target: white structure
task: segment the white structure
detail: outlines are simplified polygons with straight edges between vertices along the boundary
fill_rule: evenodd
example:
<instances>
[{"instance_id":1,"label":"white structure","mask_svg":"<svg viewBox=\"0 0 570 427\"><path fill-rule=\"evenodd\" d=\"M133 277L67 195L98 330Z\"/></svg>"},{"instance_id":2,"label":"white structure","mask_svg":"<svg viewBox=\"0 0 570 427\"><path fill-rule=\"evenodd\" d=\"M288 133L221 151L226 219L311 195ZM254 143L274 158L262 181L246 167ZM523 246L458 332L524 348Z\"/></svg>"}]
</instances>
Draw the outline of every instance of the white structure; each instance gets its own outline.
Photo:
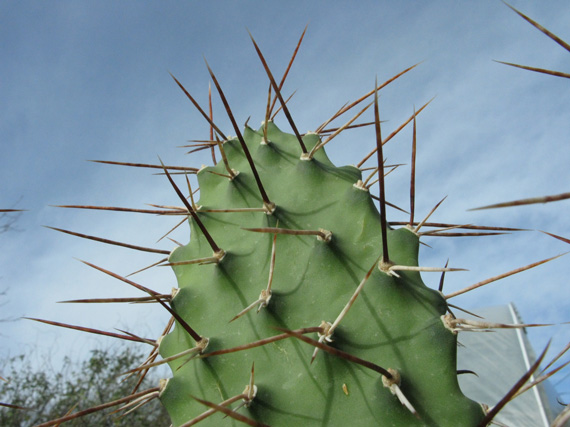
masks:
<instances>
[{"instance_id":1,"label":"white structure","mask_svg":"<svg viewBox=\"0 0 570 427\"><path fill-rule=\"evenodd\" d=\"M458 338L460 345L458 349L458 370L466 369L476 372L478 376L465 374L459 376L459 382L464 394L476 401L492 406L497 403L531 366L536 360L536 356L530 344L524 328L495 330L491 332L460 332ZM507 404L494 420L510 427L548 427L563 407L557 402L557 394L553 387L546 381L534 387ZM523 323L519 317L513 304L506 306L492 307L474 310L476 314L484 317L485 321L510 324L519 324ZM455 316L472 319L476 319L466 314L457 312Z\"/></svg>"}]
</instances>

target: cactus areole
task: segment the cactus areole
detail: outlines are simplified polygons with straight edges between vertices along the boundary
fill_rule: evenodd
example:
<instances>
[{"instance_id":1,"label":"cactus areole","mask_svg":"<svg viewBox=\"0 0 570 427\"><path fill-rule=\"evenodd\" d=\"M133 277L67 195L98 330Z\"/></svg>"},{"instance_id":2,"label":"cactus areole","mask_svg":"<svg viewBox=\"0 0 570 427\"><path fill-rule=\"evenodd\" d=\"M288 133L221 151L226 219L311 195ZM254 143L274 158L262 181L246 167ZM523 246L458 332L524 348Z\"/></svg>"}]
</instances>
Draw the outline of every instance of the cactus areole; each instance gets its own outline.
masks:
<instances>
[{"instance_id":1,"label":"cactus areole","mask_svg":"<svg viewBox=\"0 0 570 427\"><path fill-rule=\"evenodd\" d=\"M175 426L197 423L215 426L239 422L230 417L244 416L251 425L294 426L411 426L416 425L475 426L485 417L481 405L465 397L459 389L456 368L456 334L447 328L441 318L447 313L447 303L441 293L425 286L418 272L397 266L418 266L419 236L410 228L386 229L389 266L384 264L381 217L367 188L362 183L361 170L353 166L336 167L321 148L311 151L323 141L313 132L301 138L311 157L303 156L297 136L282 132L271 120L255 130L247 126L240 137L223 141L222 148L226 161L198 171L200 199L194 207L201 223L190 217L191 243L174 249L169 259L180 286L171 302L172 309L195 332L194 338L179 322L160 342L160 354L165 358L184 353L170 362L173 374L159 394ZM247 157L251 158L272 208L268 210ZM222 408L233 411L225 420ZM234 177L228 175L227 164L234 170ZM219 252L214 251L209 239L215 242Z\"/></svg>"}]
</instances>

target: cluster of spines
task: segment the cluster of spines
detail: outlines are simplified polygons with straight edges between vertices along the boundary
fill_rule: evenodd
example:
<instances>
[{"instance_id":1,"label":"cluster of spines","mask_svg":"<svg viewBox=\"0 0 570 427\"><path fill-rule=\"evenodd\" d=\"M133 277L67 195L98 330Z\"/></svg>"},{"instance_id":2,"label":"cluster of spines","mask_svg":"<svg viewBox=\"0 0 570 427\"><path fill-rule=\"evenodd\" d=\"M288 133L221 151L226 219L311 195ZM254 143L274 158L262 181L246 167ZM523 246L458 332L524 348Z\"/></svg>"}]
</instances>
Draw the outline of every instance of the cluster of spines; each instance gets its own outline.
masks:
<instances>
[{"instance_id":1,"label":"cluster of spines","mask_svg":"<svg viewBox=\"0 0 570 427\"><path fill-rule=\"evenodd\" d=\"M377 172L381 195L375 197L380 203L383 239L384 245L381 257L368 272L343 310L332 324L324 321L320 326L293 330L284 330L278 335L235 348L204 353L209 339L201 336L168 306L173 295L159 293L90 263L86 264L133 286L150 296L139 298L75 300L70 302L157 302L167 309L173 317L161 337L167 334L176 320L196 342L196 347L172 357L211 357L263 345L283 339L296 338L314 346L313 360L319 349L374 370L383 376L385 386L389 388L412 413L417 414L398 387L398 373L363 360L328 345L333 331L354 302L370 274L376 266L386 274L397 275L397 271L410 268L421 271L443 271L439 289L442 292L444 272L458 269L414 267L394 265L389 258L386 235L388 227L384 186L385 167L382 146L409 123L413 120L412 172L410 190L410 222L392 222L391 225L405 225L417 235L450 236L499 234L518 230L513 228L483 227L468 225L430 223L426 221L441 202L419 223L414 220L416 117L427 104L416 112L384 141L381 137L377 95L378 86L355 102L342 108L316 130L318 134L331 134L327 139L308 152L293 121L281 93L283 84L303 37L303 32L283 79L277 85L256 43L252 40L271 81L265 124L267 124L277 98L300 144L302 160L311 160L315 152L343 130L360 126L375 125L377 147L358 164L359 168L376 153L379 162L367 180L357 182L355 186L367 191L371 188L370 180ZM200 228L212 249L213 257L183 262L188 263L218 263L223 259L225 252L219 248L199 219L200 207L195 205L187 176L190 202L174 182L169 171L186 174L199 171L194 168L138 164L105 161L105 163L162 169L185 207L160 206L144 210L113 207L79 206L63 206L76 208L139 212L166 215L182 215L185 219L191 216ZM240 400L247 406L255 397L254 371L252 365L251 378L244 392L218 404L197 399L210 409L183 425L192 425L215 412L222 412L252 426L260 424L229 409L229 405ZM144 364L128 373L141 372L139 383L148 369L169 360L155 361L160 340L149 340L124 331L119 334L37 319L32 319L51 324L148 344L154 347ZM239 173L229 167L221 143L228 139L213 122L210 97L210 115L206 114L178 80L173 77L176 82L210 124L210 140L200 142L195 150L212 149L212 157L215 163L214 147L218 147L228 173L227 178L232 179ZM275 208L265 191L229 106L213 71L207 66L253 172L264 204L258 208L249 208L271 215ZM52 425L99 410L125 403L122 409L137 407L157 397L161 387L139 392L134 390L132 395L99 407L73 414L43 425ZM447 326L454 332L465 329L474 330L486 330L493 328L539 326L533 325L506 325L457 319L451 312L443 318ZM272 266L275 262L275 238L279 233L315 235L325 241L330 240L332 233L327 230L292 230L275 227L268 227L264 229L248 229L253 232L273 233ZM329 123L373 94L375 99L343 126L333 129L324 129ZM504 404L513 398L538 366L543 357L544 353L532 368L500 403L490 410L481 425L486 425ZM138 250L168 255L168 251L137 246L55 228L53 229L85 238ZM459 291L444 296L446 300L509 275L534 267L555 258L553 257L483 281ZM268 304L271 296L272 268L270 272L267 288L262 290L259 298L232 319L236 319L257 305L259 310ZM375 109L375 121L358 125L351 124L373 103ZM437 227L436 231L420 232L420 227ZM174 265L164 259L152 265ZM483 231L450 233L451 229ZM319 340L315 340L308 337L309 333L318 333ZM383 86L410 70L411 67L388 81ZM271 104L271 90L277 95ZM545 380L554 370L542 376ZM233 212L232 208L218 211Z\"/></svg>"}]
</instances>

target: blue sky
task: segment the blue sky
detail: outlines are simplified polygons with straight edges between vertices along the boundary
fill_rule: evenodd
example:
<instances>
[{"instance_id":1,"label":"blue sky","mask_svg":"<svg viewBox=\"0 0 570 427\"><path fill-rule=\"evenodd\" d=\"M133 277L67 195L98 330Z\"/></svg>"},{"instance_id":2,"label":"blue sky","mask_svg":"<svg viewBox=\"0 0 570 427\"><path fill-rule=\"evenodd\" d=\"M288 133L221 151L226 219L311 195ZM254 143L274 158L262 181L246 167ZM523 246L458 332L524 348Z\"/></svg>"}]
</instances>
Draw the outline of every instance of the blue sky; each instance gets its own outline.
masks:
<instances>
[{"instance_id":1,"label":"blue sky","mask_svg":"<svg viewBox=\"0 0 570 427\"><path fill-rule=\"evenodd\" d=\"M570 237L569 202L470 213L469 208L512 199L567 192L569 179L570 90L568 80L515 69L492 61L499 60L569 71L570 55L498 1L362 1L358 2L322 1L305 2L55 1L5 1L1 3L0 48L0 139L2 146L0 207L28 209L17 224L18 231L1 235L0 288L8 290L1 317L32 316L105 329L120 327L151 337L157 335L168 317L156 308L124 306L92 307L56 304L59 300L88 297L137 295L125 286L78 262L81 258L124 275L155 261L157 257L77 239L42 227L47 225L168 250L173 246L167 241L154 244L175 222L143 215L66 210L50 207L57 204L89 204L144 208L144 203L178 204L165 178L148 171L89 163L88 159L155 163L159 154L166 164L198 166L212 162L207 154L184 155L180 144L208 137L208 126L169 77L171 71L205 107L209 80L204 55L218 77L239 123L259 124L263 118L268 82L247 34L248 28L257 40L275 74L280 76L306 23L309 29L283 91L287 94L297 91L289 105L300 132L313 130L341 106L373 88L375 77L381 82L416 62L421 64L381 92L380 108L385 136L430 98L437 97L418 118L417 217L425 215L444 195L448 197L432 220L538 229ZM430 238L421 255L422 265L441 266L449 256L452 266L468 268L469 272L448 274L445 288L450 292L489 277L569 250L568 245L533 230L508 236L454 239ZM560 323L570 320L570 294L566 256L452 301L469 309L514 301L526 322ZM87 348L107 345L109 341L19 320L2 324L2 356L35 349L54 354L84 355ZM565 40L569 40L570 4L564 0L543 3L520 0L511 3ZM357 163L373 146L372 129L342 135L326 147L337 165ZM570 341L570 327L565 325L528 332L537 352L553 337L553 353ZM390 175L386 195L391 202L408 208L409 165ZM389 163L409 163L412 130L407 129L385 147ZM137 276L140 283L166 291L176 284L173 274L164 267ZM219 126L232 134L220 102L214 98L214 115ZM570 377L558 376L558 388L568 394ZM189 233L181 228L173 238L186 243ZM440 277L426 274L423 281L435 287ZM389 221L406 219L395 211L389 211ZM277 125L289 129L283 116L277 116Z\"/></svg>"}]
</instances>

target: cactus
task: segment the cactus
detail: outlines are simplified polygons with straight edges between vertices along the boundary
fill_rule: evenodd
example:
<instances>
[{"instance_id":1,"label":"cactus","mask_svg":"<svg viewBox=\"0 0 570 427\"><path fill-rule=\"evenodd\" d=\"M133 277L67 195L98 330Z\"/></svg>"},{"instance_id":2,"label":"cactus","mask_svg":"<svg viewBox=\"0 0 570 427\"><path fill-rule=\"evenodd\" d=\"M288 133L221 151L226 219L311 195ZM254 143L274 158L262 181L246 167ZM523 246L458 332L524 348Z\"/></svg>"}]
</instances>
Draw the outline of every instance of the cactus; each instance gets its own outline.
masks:
<instances>
[{"instance_id":1,"label":"cactus","mask_svg":"<svg viewBox=\"0 0 570 427\"><path fill-rule=\"evenodd\" d=\"M337 112L329 121L302 136L297 129L280 91L286 74L278 85L253 38L253 43L271 82L264 122L259 129L239 127L213 71L207 67L237 136L228 138L175 77L178 85L211 126L211 139L195 148L217 150L222 159L201 169L179 168L185 174L196 172L200 193L197 201L186 175L187 194L174 182L173 167L162 165L135 165L161 168L184 207L161 206L151 212L187 217L191 232L190 243L176 247L161 264L171 266L178 281L178 288L165 295L97 266L91 266L145 292L149 296L131 300L158 302L173 316L163 335L156 342L128 334L109 333L42 320L49 323L151 344L153 349L147 361L130 373L142 373L159 364L169 363L173 376L153 389L140 391L98 409L125 404L125 410L158 397L168 411L174 426L238 424L284 426L298 424L305 426L344 425L360 426L379 425L410 426L416 425L461 426L487 425L508 399L490 410L464 396L458 386L456 362L457 332L465 328L508 327L458 318L449 299L459 293L444 295L440 290L425 286L420 272L448 272L457 268L418 265L419 242L427 227L443 227L428 233L440 234L451 228L468 235L496 233L507 229L446 224L440 225L427 222L431 212L418 222L414 217L415 122L421 107L392 136L382 137L378 91L411 67ZM385 211L390 190L385 189L383 145L408 123L413 123L410 220L403 224L390 222ZM347 131L368 108L373 106L372 135L377 144L369 156L377 160L374 168L334 165L327 156L325 145L341 132ZM368 104L339 128L327 129L328 124L366 100ZM271 118L278 102L292 133L281 131ZM143 250L147 249L59 229L78 236ZM50 426L88 413L88 409L45 424ZM377 197L371 190L377 174L380 190ZM544 352L526 378L539 365Z\"/></svg>"},{"instance_id":2,"label":"cactus","mask_svg":"<svg viewBox=\"0 0 570 427\"><path fill-rule=\"evenodd\" d=\"M389 412L394 423L413 426L417 407L422 419L441 425L483 416L480 407L460 395L454 370L456 338L441 319L446 313L445 298L422 283L419 274L398 266L417 266L418 236L410 229L386 230L386 239L382 238L381 220L357 167L335 168L320 149L308 160L303 159L299 141L270 123L257 132L247 127L242 137L269 198L263 202L238 138L229 140L223 145L230 166L240 173L231 179L218 176L224 173L224 164L202 169L198 174L201 192L199 212L214 209L259 209L255 212L212 213L198 216L217 246L212 247L193 220L191 244L176 249L169 258L181 287L172 301L173 309L201 335L193 336L179 325L161 341L161 355L166 358L195 346L202 358L188 363L183 357L172 363L173 375L161 396L175 424L182 424L201 412L201 402L188 400L188 394L216 403L240 393L249 381L250 368L255 365L255 381L250 406L255 419L269 425L289 425L298 421L306 425L325 425L330 419L342 424L365 425L381 422ZM326 344L334 340L335 348L363 360L382 366L369 370L346 361L348 356L317 354L312 358L315 347L297 342L302 336ZM316 133L301 138L307 154L323 143ZM402 377L402 391L412 405L404 408L392 394ZM389 253L380 251L386 241ZM188 262L202 259L201 266Z\"/></svg>"}]
</instances>

